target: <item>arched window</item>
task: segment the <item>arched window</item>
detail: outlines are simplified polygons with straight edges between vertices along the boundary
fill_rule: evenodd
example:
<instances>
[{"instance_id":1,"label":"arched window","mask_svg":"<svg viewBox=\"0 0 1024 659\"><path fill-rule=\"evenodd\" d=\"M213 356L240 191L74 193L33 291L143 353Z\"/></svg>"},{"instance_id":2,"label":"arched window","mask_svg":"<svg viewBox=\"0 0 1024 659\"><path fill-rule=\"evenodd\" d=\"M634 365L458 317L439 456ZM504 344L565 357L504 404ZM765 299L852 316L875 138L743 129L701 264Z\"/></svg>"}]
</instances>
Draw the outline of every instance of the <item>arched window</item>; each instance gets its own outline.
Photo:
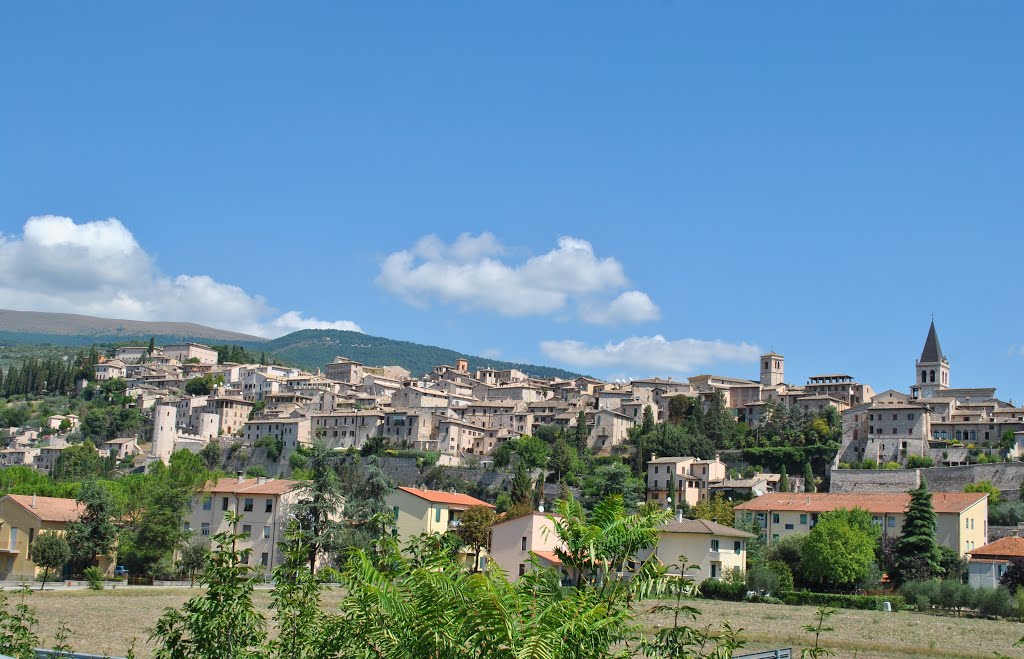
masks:
<instances>
[{"instance_id":1,"label":"arched window","mask_svg":"<svg viewBox=\"0 0 1024 659\"><path fill-rule=\"evenodd\" d=\"M932 370L930 372L930 382L934 383L935 381L935 372L936 371Z\"/></svg>"},{"instance_id":2,"label":"arched window","mask_svg":"<svg viewBox=\"0 0 1024 659\"><path fill-rule=\"evenodd\" d=\"M927 382L927 372L923 369L921 375L922 380L922 384Z\"/></svg>"}]
</instances>

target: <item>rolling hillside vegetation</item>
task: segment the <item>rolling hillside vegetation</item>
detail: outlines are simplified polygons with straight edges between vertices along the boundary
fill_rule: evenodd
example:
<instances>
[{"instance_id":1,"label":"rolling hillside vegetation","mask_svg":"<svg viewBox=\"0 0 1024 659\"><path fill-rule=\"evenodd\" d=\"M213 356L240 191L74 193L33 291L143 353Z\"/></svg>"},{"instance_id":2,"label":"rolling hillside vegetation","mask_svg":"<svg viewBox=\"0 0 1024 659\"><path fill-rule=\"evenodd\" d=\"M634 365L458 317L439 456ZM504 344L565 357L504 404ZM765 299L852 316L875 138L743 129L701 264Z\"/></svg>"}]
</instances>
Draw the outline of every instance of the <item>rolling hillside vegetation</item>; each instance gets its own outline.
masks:
<instances>
[{"instance_id":1,"label":"rolling hillside vegetation","mask_svg":"<svg viewBox=\"0 0 1024 659\"><path fill-rule=\"evenodd\" d=\"M124 345L135 342L145 345L152 336L158 346L190 340L210 345L237 345L255 355L262 353L280 363L315 371L340 355L371 366L397 365L408 369L413 376L421 376L440 364L454 365L456 358L469 359L471 370L484 367L499 369L516 368L536 377L574 378L579 374L553 367L516 363L468 355L454 350L340 330L303 330L270 340L190 323L130 321L69 314L0 310L0 360L9 365L27 357L69 353L66 348Z\"/></svg>"},{"instance_id":2,"label":"rolling hillside vegetation","mask_svg":"<svg viewBox=\"0 0 1024 659\"><path fill-rule=\"evenodd\" d=\"M470 364L470 370L486 367L501 369L515 368L536 377L574 378L579 374L552 367L507 362L464 354L453 350L346 331L334 330L302 330L259 345L258 349L272 355L280 361L310 370L323 367L337 356L342 356L370 366L397 365L408 369L415 377L431 371L434 366L445 364L454 365L457 358L466 358Z\"/></svg>"}]
</instances>

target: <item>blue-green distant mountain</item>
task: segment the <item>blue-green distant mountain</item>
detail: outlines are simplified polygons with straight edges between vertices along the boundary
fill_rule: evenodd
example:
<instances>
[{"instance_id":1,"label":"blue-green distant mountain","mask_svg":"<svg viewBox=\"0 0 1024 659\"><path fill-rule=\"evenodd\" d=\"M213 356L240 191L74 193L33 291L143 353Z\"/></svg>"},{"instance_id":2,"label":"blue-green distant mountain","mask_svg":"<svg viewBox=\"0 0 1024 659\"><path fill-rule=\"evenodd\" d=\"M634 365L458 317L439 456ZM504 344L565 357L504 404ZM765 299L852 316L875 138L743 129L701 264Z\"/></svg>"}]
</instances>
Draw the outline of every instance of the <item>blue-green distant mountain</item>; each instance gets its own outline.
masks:
<instances>
[{"instance_id":1,"label":"blue-green distant mountain","mask_svg":"<svg viewBox=\"0 0 1024 659\"><path fill-rule=\"evenodd\" d=\"M310 370L321 369L337 356L343 356L370 366L395 365L407 368L415 377L430 372L434 366L443 364L454 365L457 358L467 358L471 371L483 367L502 369L515 368L535 377L574 378L578 374L554 367L516 363L464 354L454 350L340 330L301 330L273 340L189 323L118 320L71 314L0 310L0 345L31 346L83 346L132 342L147 343L152 336L158 346L187 340L213 345L239 345L255 356L262 352L282 363Z\"/></svg>"},{"instance_id":2,"label":"blue-green distant mountain","mask_svg":"<svg viewBox=\"0 0 1024 659\"><path fill-rule=\"evenodd\" d=\"M103 318L74 314L17 311L0 309L0 343L20 345L38 344L49 344L61 346L85 346L93 344L123 343L127 341L143 340L147 342L151 336L160 344L191 341L213 344L233 343L253 346L266 342L265 338L190 323L141 321Z\"/></svg>"},{"instance_id":3,"label":"blue-green distant mountain","mask_svg":"<svg viewBox=\"0 0 1024 659\"><path fill-rule=\"evenodd\" d=\"M362 334L357 332L334 330L301 330L259 345L257 349L275 357L282 362L296 365L309 370L323 367L337 356L342 356L369 366L396 365L408 369L414 377L430 372L434 366L445 364L454 366L456 358L464 358L469 361L470 371L485 367L500 369L516 368L534 377L575 378L578 374L552 367L509 362L469 355L448 349Z\"/></svg>"}]
</instances>

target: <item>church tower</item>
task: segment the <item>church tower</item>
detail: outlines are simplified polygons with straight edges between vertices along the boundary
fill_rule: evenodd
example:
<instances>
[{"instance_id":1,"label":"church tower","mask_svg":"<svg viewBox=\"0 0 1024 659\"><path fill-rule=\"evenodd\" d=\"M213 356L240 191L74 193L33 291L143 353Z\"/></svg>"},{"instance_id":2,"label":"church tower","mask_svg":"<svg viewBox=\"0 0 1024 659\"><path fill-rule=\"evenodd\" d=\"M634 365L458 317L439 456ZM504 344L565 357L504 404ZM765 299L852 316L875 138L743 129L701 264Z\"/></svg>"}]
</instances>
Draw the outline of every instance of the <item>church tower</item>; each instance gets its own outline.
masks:
<instances>
[{"instance_id":1,"label":"church tower","mask_svg":"<svg viewBox=\"0 0 1024 659\"><path fill-rule=\"evenodd\" d=\"M764 386L769 387L784 383L784 356L773 352L761 356L760 383Z\"/></svg>"},{"instance_id":2,"label":"church tower","mask_svg":"<svg viewBox=\"0 0 1024 659\"><path fill-rule=\"evenodd\" d=\"M936 397L936 392L950 388L950 366L941 349L933 319L928 333L920 359L916 361L915 378L915 385L912 389L915 398L921 397L925 398Z\"/></svg>"}]
</instances>

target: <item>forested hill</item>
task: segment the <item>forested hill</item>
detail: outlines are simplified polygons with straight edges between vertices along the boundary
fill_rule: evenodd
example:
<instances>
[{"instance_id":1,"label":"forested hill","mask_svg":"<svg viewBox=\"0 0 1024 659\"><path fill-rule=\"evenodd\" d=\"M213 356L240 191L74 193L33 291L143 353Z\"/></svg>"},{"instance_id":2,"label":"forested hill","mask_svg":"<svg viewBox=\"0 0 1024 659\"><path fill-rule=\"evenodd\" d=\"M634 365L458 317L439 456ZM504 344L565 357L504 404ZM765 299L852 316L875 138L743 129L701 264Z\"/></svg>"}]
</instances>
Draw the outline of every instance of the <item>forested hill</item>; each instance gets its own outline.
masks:
<instances>
[{"instance_id":1,"label":"forested hill","mask_svg":"<svg viewBox=\"0 0 1024 659\"><path fill-rule=\"evenodd\" d=\"M445 364L454 365L457 358L466 358L469 362L471 371L485 367L500 369L516 368L532 376L543 378L551 377L575 378L578 374L552 367L508 362L464 354L454 350L380 337L371 336L357 332L334 330L301 330L259 345L259 349L285 363L292 364L310 370L323 367L337 356L342 356L370 366L395 365L408 369L414 377L430 372L434 366Z\"/></svg>"}]
</instances>

